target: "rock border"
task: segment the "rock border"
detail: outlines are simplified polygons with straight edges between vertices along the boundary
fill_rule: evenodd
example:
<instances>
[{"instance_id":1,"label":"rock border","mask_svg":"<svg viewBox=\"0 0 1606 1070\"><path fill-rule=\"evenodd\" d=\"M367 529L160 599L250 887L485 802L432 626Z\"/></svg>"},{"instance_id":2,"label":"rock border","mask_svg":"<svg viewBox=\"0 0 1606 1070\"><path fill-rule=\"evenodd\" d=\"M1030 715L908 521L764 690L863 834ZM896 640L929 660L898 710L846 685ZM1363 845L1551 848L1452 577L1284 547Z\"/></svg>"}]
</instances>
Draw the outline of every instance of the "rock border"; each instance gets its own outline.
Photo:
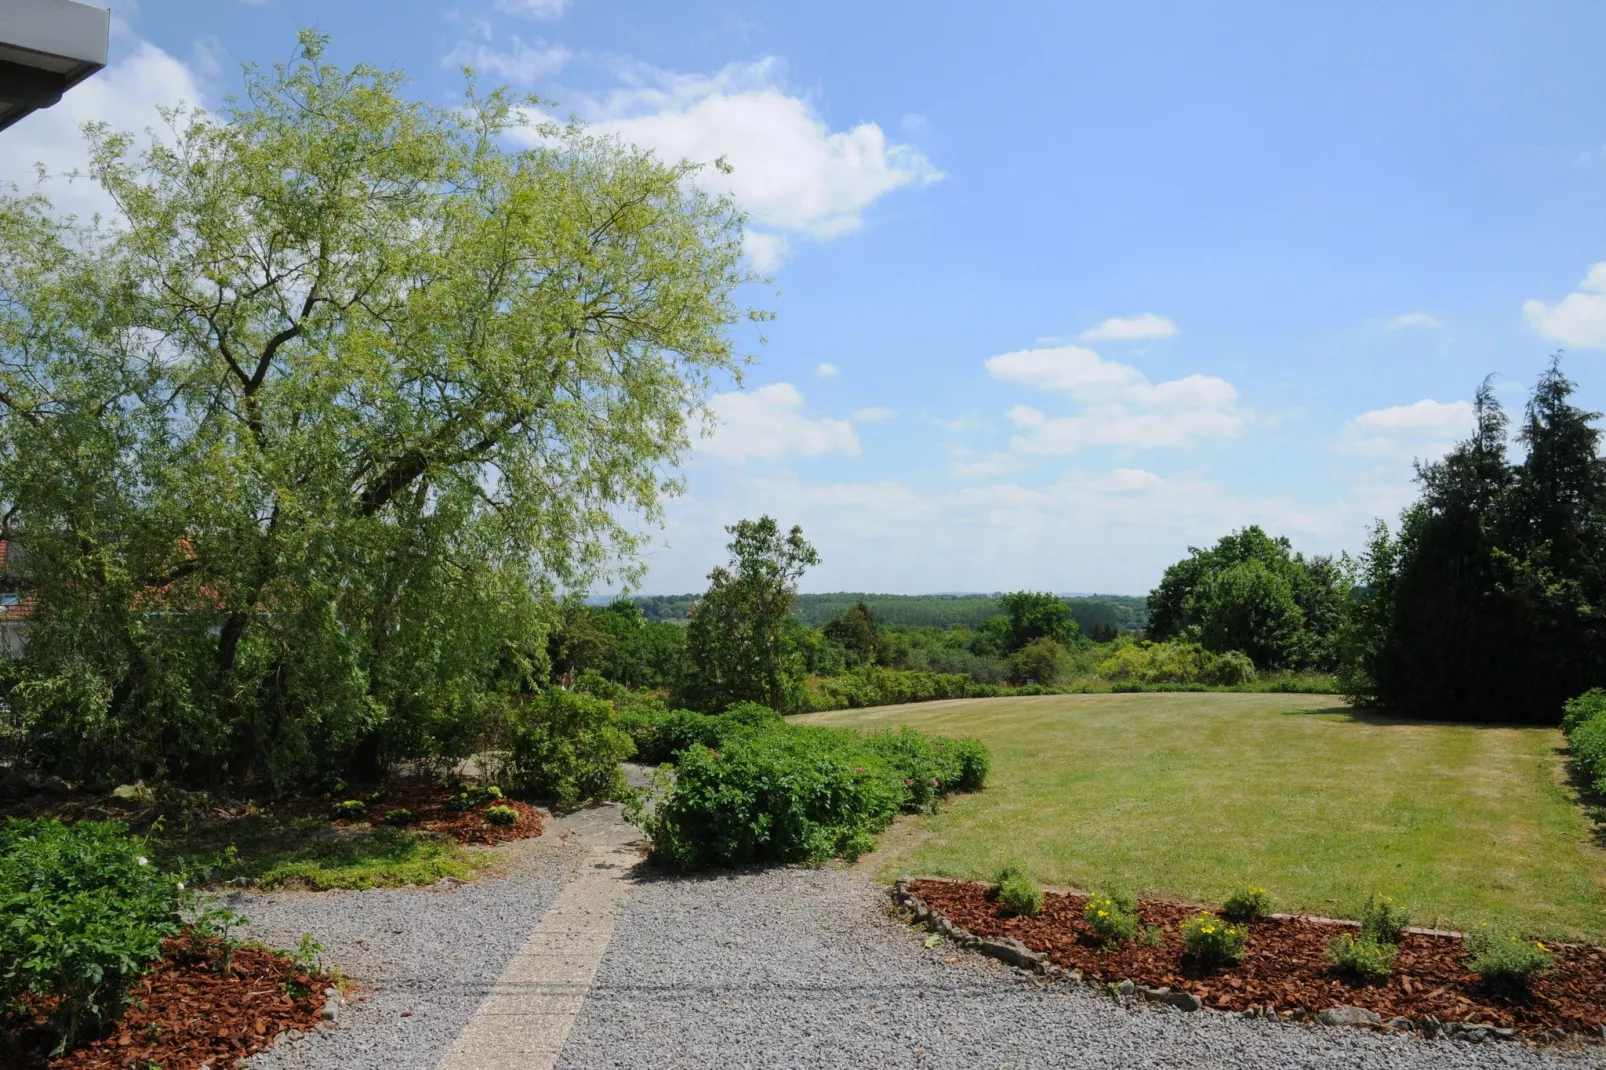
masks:
<instances>
[{"instance_id":1,"label":"rock border","mask_svg":"<svg viewBox=\"0 0 1606 1070\"><path fill-rule=\"evenodd\" d=\"M1553 1027L1524 1038L1514 1029L1476 1022L1442 1021L1432 1014L1413 1019L1398 1017L1386 1021L1369 1009L1350 1006L1331 1007L1316 1013L1305 1008L1278 1011L1272 1004L1243 1011L1218 1011L1204 1006L1197 994L1138 985L1129 978L1115 983L1085 977L1080 969L1067 970L1049 961L1046 954L1032 950L1014 938L979 938L935 910L908 889L916 879L906 873L895 880L891 894L893 902L906 913L911 926L923 926L954 943L1015 968L1020 974L1085 986L1093 991L1129 1005L1139 1002L1168 1006L1185 1013L1207 1010L1232 1017L1258 1019L1295 1024L1359 1028L1416 1035L1426 1040L1442 1038L1474 1043L1523 1041L1537 1046L1559 1042L1577 1036L1583 1040L1606 1041L1606 1023L1601 1024L1599 1037L1586 1037ZM1460 935L1436 930L1420 930L1435 935ZM936 881L946 878L921 878Z\"/></svg>"}]
</instances>

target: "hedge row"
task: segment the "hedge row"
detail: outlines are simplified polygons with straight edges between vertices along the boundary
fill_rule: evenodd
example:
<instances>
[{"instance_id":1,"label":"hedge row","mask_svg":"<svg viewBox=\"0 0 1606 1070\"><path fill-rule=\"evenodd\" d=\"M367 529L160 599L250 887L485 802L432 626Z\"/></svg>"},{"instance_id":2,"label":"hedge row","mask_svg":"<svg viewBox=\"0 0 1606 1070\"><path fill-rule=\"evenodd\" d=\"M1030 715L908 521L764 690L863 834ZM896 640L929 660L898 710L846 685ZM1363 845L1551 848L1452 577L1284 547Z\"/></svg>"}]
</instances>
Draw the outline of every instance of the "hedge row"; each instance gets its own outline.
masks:
<instances>
[{"instance_id":1,"label":"hedge row","mask_svg":"<svg viewBox=\"0 0 1606 1070\"><path fill-rule=\"evenodd\" d=\"M1563 730L1574 758L1589 783L1599 792L1606 794L1606 690L1597 688L1566 702Z\"/></svg>"},{"instance_id":2,"label":"hedge row","mask_svg":"<svg viewBox=\"0 0 1606 1070\"><path fill-rule=\"evenodd\" d=\"M931 809L942 796L983 788L990 768L990 754L980 742L926 736L913 730L865 735L850 729L789 724L765 707L743 704L717 716L647 708L622 711L621 722L644 760L675 763L673 786L645 821L654 859L671 870L689 870L757 864L818 863L835 856L853 858L870 847L872 835L886 827L897 813Z\"/></svg>"}]
</instances>

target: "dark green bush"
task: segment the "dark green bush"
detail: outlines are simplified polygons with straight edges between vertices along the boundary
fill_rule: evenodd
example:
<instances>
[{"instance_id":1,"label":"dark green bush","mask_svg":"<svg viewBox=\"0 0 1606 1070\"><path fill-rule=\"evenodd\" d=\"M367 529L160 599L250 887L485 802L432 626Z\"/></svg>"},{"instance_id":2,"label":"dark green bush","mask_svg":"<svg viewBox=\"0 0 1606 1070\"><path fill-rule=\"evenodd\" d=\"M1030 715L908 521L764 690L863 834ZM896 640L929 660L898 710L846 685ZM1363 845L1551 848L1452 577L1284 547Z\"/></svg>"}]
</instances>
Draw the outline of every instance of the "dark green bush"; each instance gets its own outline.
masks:
<instances>
[{"instance_id":1,"label":"dark green bush","mask_svg":"<svg viewBox=\"0 0 1606 1070\"><path fill-rule=\"evenodd\" d=\"M637 753L630 736L621 727L613 703L592 696L553 688L539 694L512 717L512 773L520 789L543 798L551 798L563 806L574 806L586 798L607 799L620 797L627 789L620 763Z\"/></svg>"},{"instance_id":2,"label":"dark green bush","mask_svg":"<svg viewBox=\"0 0 1606 1070\"><path fill-rule=\"evenodd\" d=\"M1606 792L1606 690L1596 688L1565 703L1563 729L1573 756L1586 780L1598 791Z\"/></svg>"},{"instance_id":3,"label":"dark green bush","mask_svg":"<svg viewBox=\"0 0 1606 1070\"><path fill-rule=\"evenodd\" d=\"M338 819L354 819L361 818L366 813L366 804L361 800L351 799L335 803L331 808L331 817Z\"/></svg>"},{"instance_id":4,"label":"dark green bush","mask_svg":"<svg viewBox=\"0 0 1606 1070\"><path fill-rule=\"evenodd\" d=\"M774 730L785 725L785 719L769 708L755 703L735 703L721 715L707 715L687 710L666 710L661 707L620 711L619 726L631 739L641 761L647 764L673 763L678 753L693 746L717 749L735 735Z\"/></svg>"},{"instance_id":5,"label":"dark green bush","mask_svg":"<svg viewBox=\"0 0 1606 1070\"><path fill-rule=\"evenodd\" d=\"M1039 886L1023 868L1012 865L1004 868L998 875L997 901L1005 913L1013 915L1036 916L1042 909L1044 902L1044 894Z\"/></svg>"},{"instance_id":6,"label":"dark green bush","mask_svg":"<svg viewBox=\"0 0 1606 1070\"><path fill-rule=\"evenodd\" d=\"M8 1014L19 1011L24 995L59 999L49 1022L65 1048L116 1016L123 1010L131 983L160 956L162 941L178 934L183 917L196 903L177 876L162 872L145 856L145 841L129 835L122 823L85 821L68 826L55 819L29 820L9 819L0 831L0 1002Z\"/></svg>"},{"instance_id":7,"label":"dark green bush","mask_svg":"<svg viewBox=\"0 0 1606 1070\"><path fill-rule=\"evenodd\" d=\"M979 786L986 774L986 751L977 743L925 738L911 731L865 736L848 729L784 725L772 730L731 733L720 747L692 746L679 752L673 790L646 821L655 860L677 870L765 863L820 862L833 856L855 857L871 846L871 835L885 827L899 810L918 810L967 783Z\"/></svg>"},{"instance_id":8,"label":"dark green bush","mask_svg":"<svg viewBox=\"0 0 1606 1070\"><path fill-rule=\"evenodd\" d=\"M402 827L412 824L414 820L414 816L408 808L396 808L388 811L383 815L383 820L386 825Z\"/></svg>"},{"instance_id":9,"label":"dark green bush","mask_svg":"<svg viewBox=\"0 0 1606 1070\"><path fill-rule=\"evenodd\" d=\"M857 708L969 697L977 685L965 674L904 671L867 666L820 684L819 692L824 701L824 708Z\"/></svg>"}]
</instances>

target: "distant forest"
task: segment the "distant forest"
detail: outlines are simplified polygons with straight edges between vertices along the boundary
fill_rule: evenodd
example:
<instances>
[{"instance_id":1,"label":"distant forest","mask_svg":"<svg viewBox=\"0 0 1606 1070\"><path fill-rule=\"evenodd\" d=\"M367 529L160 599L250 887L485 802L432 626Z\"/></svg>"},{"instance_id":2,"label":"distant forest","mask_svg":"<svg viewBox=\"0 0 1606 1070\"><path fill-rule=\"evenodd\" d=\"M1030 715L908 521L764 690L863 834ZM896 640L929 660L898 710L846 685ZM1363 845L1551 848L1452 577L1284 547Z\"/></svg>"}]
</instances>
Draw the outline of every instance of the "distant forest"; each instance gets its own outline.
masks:
<instances>
[{"instance_id":1,"label":"distant forest","mask_svg":"<svg viewBox=\"0 0 1606 1070\"><path fill-rule=\"evenodd\" d=\"M878 624L898 626L948 627L956 624L977 629L985 620L1005 612L994 596L978 594L901 595L843 592L799 595L792 616L812 626L819 627L862 600L867 605ZM1141 631L1147 622L1147 600L1144 596L1093 595L1064 598L1082 633L1087 634L1100 624L1128 631ZM700 595L688 594L635 597L646 619L656 621L682 620Z\"/></svg>"}]
</instances>

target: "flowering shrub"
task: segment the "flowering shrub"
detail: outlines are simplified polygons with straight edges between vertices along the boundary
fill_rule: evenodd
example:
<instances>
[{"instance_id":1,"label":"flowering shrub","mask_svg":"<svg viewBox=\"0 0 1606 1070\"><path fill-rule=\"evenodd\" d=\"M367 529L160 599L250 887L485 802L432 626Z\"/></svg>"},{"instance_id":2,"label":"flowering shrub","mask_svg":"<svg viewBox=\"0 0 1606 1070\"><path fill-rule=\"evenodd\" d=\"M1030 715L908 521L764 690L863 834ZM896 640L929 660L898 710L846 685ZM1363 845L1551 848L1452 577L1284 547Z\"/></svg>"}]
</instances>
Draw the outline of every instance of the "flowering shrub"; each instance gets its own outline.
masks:
<instances>
[{"instance_id":1,"label":"flowering shrub","mask_svg":"<svg viewBox=\"0 0 1606 1070\"><path fill-rule=\"evenodd\" d=\"M0 1011L18 1012L24 994L56 1000L49 1022L65 1048L122 1012L131 983L160 956L162 940L178 934L182 919L197 903L177 875L161 872L144 853L145 841L129 835L123 823L84 821L68 826L55 819L26 820L10 819L0 833Z\"/></svg>"},{"instance_id":2,"label":"flowering shrub","mask_svg":"<svg viewBox=\"0 0 1606 1070\"><path fill-rule=\"evenodd\" d=\"M354 819L362 817L366 811L366 804L361 800L351 799L336 803L331 808L331 817L338 819Z\"/></svg>"},{"instance_id":3,"label":"flowering shrub","mask_svg":"<svg viewBox=\"0 0 1606 1070\"><path fill-rule=\"evenodd\" d=\"M1044 903L1044 895L1035 881L1020 867L1011 865L1004 868L998 875L998 890L997 901L1006 914L1034 916L1040 912Z\"/></svg>"},{"instance_id":4,"label":"flowering shrub","mask_svg":"<svg viewBox=\"0 0 1606 1070\"><path fill-rule=\"evenodd\" d=\"M1326 961L1339 971L1372 982L1382 981L1390 975L1399 949L1392 943L1375 939L1365 934L1343 933L1330 943L1324 955Z\"/></svg>"},{"instance_id":5,"label":"flowering shrub","mask_svg":"<svg viewBox=\"0 0 1606 1070\"><path fill-rule=\"evenodd\" d=\"M516 824L518 817L518 812L511 807L503 805L494 805L487 808L484 812L483 817L486 822L493 825L508 826Z\"/></svg>"},{"instance_id":6,"label":"flowering shrub","mask_svg":"<svg viewBox=\"0 0 1606 1070\"><path fill-rule=\"evenodd\" d=\"M1138 925L1135 899L1123 892L1109 892L1092 896L1084 906L1084 918L1095 937L1106 943L1124 942L1133 939L1137 935Z\"/></svg>"},{"instance_id":7,"label":"flowering shrub","mask_svg":"<svg viewBox=\"0 0 1606 1070\"><path fill-rule=\"evenodd\" d=\"M1208 912L1202 912L1184 920L1180 927L1180 933L1188 956L1201 965L1215 966L1237 963L1244 957L1248 934L1246 927L1228 921Z\"/></svg>"},{"instance_id":8,"label":"flowering shrub","mask_svg":"<svg viewBox=\"0 0 1606 1070\"><path fill-rule=\"evenodd\" d=\"M1396 944L1411 921L1408 909L1388 896L1374 892L1361 912L1362 934L1378 942Z\"/></svg>"},{"instance_id":9,"label":"flowering shrub","mask_svg":"<svg viewBox=\"0 0 1606 1070\"><path fill-rule=\"evenodd\" d=\"M1231 893L1223 902L1222 915L1233 921L1242 922L1253 922L1268 916L1271 912L1272 902L1269 893L1263 888L1255 886L1243 886Z\"/></svg>"},{"instance_id":10,"label":"flowering shrub","mask_svg":"<svg viewBox=\"0 0 1606 1070\"><path fill-rule=\"evenodd\" d=\"M1508 933L1493 933L1486 926L1466 936L1464 942L1469 955L1467 966L1487 986L1520 989L1527 989L1534 979L1553 964L1553 957L1543 943Z\"/></svg>"}]
</instances>

